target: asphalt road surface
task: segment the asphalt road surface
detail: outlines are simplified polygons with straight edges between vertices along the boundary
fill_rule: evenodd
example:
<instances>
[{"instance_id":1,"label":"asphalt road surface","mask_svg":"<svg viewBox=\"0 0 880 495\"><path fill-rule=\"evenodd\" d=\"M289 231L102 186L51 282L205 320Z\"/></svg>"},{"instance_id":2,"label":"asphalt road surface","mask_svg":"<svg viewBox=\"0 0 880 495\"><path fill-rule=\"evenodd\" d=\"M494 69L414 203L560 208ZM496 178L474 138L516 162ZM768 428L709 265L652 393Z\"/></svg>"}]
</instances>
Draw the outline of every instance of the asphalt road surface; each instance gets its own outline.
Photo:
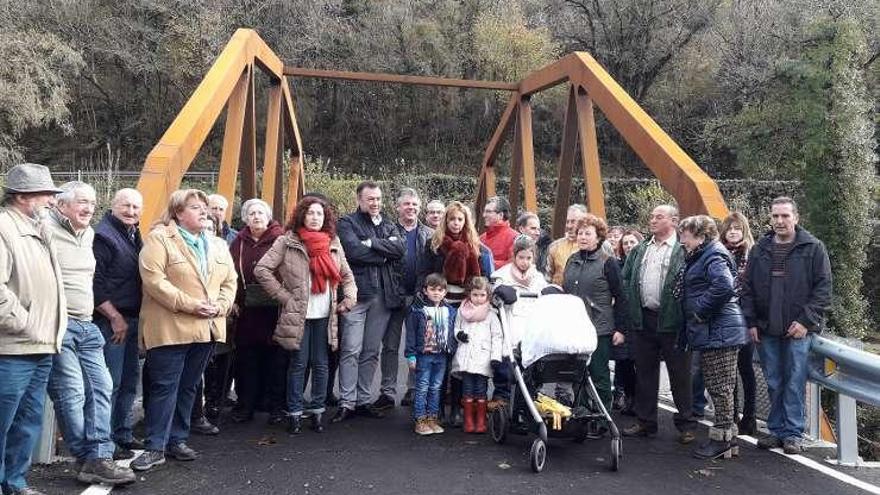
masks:
<instances>
[{"instance_id":1,"label":"asphalt road surface","mask_svg":"<svg viewBox=\"0 0 880 495\"><path fill-rule=\"evenodd\" d=\"M496 445L488 435L467 435L454 428L441 435L418 437L412 433L408 410L399 408L384 420L357 418L339 425L330 425L324 435L307 430L296 436L289 436L281 427L266 427L264 414L245 425L224 424L220 437L193 437L190 444L203 454L198 461L186 463L168 460L166 464L140 476L137 484L115 489L113 493L162 495L179 494L425 494L505 493L518 494L604 493L643 494L792 494L841 495L866 493L779 455L742 446L740 459L704 462L690 457L691 446L678 445L670 413L661 410L661 431L657 439L624 439L621 470L615 473L608 470L609 440L588 440L580 446L567 439L551 439L545 471L539 475L530 471L528 451L532 438L513 435L505 445ZM51 494L75 494L88 488L73 481L72 463L37 467L30 478L33 486ZM623 418L617 423L627 425L630 418Z\"/></svg>"}]
</instances>

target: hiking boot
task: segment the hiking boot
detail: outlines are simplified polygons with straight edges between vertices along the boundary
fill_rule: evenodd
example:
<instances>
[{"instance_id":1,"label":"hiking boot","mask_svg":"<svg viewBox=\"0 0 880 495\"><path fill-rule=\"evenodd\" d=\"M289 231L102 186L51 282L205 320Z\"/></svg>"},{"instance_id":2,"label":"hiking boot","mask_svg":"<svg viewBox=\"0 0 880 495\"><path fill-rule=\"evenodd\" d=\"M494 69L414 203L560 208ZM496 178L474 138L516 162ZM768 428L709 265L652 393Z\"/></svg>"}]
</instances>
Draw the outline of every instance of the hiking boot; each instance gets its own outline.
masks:
<instances>
[{"instance_id":1,"label":"hiking boot","mask_svg":"<svg viewBox=\"0 0 880 495\"><path fill-rule=\"evenodd\" d=\"M440 425L436 417L431 416L427 418L427 422L429 426L434 434L440 434L446 432Z\"/></svg>"},{"instance_id":2,"label":"hiking boot","mask_svg":"<svg viewBox=\"0 0 880 495\"><path fill-rule=\"evenodd\" d=\"M199 457L199 453L190 447L184 442L180 442L170 446L167 449L168 455L179 461L194 461Z\"/></svg>"},{"instance_id":3,"label":"hiking boot","mask_svg":"<svg viewBox=\"0 0 880 495\"><path fill-rule=\"evenodd\" d=\"M756 446L760 449L765 450L782 447L782 441L776 437L772 435L768 435L759 439Z\"/></svg>"},{"instance_id":4,"label":"hiking boot","mask_svg":"<svg viewBox=\"0 0 880 495\"><path fill-rule=\"evenodd\" d=\"M203 416L193 421L192 422L190 428L191 432L197 434L202 435L213 436L217 435L221 432L218 427L211 423L209 421L205 416Z\"/></svg>"},{"instance_id":5,"label":"hiking boot","mask_svg":"<svg viewBox=\"0 0 880 495\"><path fill-rule=\"evenodd\" d=\"M629 427L624 428L621 432L623 436L631 437L635 437L654 438L657 434L656 430L650 430L640 423L637 423Z\"/></svg>"},{"instance_id":6,"label":"hiking boot","mask_svg":"<svg viewBox=\"0 0 880 495\"><path fill-rule=\"evenodd\" d=\"M101 459L89 459L83 465L77 476L77 480L83 483L92 484L102 483L109 485L119 485L133 483L136 479L134 472L129 468L116 465L110 458L103 458Z\"/></svg>"},{"instance_id":7,"label":"hiking boot","mask_svg":"<svg viewBox=\"0 0 880 495\"><path fill-rule=\"evenodd\" d=\"M408 389L410 390L407 390L402 400L401 401L401 406L404 407L412 406L413 402L414 390L412 389Z\"/></svg>"},{"instance_id":8,"label":"hiking boot","mask_svg":"<svg viewBox=\"0 0 880 495\"><path fill-rule=\"evenodd\" d=\"M687 445L693 442L697 438L694 432L690 430L686 430L679 433L678 442L683 445Z\"/></svg>"},{"instance_id":9,"label":"hiking boot","mask_svg":"<svg viewBox=\"0 0 880 495\"><path fill-rule=\"evenodd\" d=\"M805 450L802 439L797 437L791 437L786 439L782 442L782 446L784 453L789 455L800 454L804 452Z\"/></svg>"},{"instance_id":10,"label":"hiking boot","mask_svg":"<svg viewBox=\"0 0 880 495\"><path fill-rule=\"evenodd\" d=\"M288 422L287 433L293 435L301 433L302 429L302 417L299 415L293 415L288 418Z\"/></svg>"},{"instance_id":11,"label":"hiking boot","mask_svg":"<svg viewBox=\"0 0 880 495\"><path fill-rule=\"evenodd\" d=\"M135 471L146 471L154 467L165 463L165 457L164 452L156 450L147 450L132 461L130 467Z\"/></svg>"},{"instance_id":12,"label":"hiking boot","mask_svg":"<svg viewBox=\"0 0 880 495\"><path fill-rule=\"evenodd\" d=\"M120 444L116 444L115 450L113 454L113 460L125 460L132 459L135 455L134 451L130 449L125 448Z\"/></svg>"},{"instance_id":13,"label":"hiking boot","mask_svg":"<svg viewBox=\"0 0 880 495\"><path fill-rule=\"evenodd\" d=\"M355 408L355 414L361 416L362 416L374 419L380 419L385 418L386 415L382 412L373 408L372 406L368 405L360 405Z\"/></svg>"},{"instance_id":14,"label":"hiking boot","mask_svg":"<svg viewBox=\"0 0 880 495\"><path fill-rule=\"evenodd\" d=\"M426 418L418 418L415 423L414 432L419 435L424 436L430 435L434 433L433 429Z\"/></svg>"},{"instance_id":15,"label":"hiking boot","mask_svg":"<svg viewBox=\"0 0 880 495\"><path fill-rule=\"evenodd\" d=\"M392 410L395 406L395 402L393 398L385 394L381 394L379 398L370 406L373 410L380 411Z\"/></svg>"}]
</instances>

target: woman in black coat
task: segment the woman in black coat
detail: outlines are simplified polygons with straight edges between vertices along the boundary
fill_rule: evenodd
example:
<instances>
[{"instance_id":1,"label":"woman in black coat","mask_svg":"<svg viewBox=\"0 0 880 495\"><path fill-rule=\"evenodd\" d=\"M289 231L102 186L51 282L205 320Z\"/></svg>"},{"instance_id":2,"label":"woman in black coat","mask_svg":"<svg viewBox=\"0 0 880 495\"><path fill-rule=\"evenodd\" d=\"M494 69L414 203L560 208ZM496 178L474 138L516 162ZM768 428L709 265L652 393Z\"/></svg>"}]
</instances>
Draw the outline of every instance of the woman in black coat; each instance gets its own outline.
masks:
<instances>
[{"instance_id":1,"label":"woman in black coat","mask_svg":"<svg viewBox=\"0 0 880 495\"><path fill-rule=\"evenodd\" d=\"M714 425L709 430L709 440L694 451L694 456L702 459L726 458L739 453L733 441L736 435L734 420L735 393L738 349L746 342L746 328L745 321L737 301L734 283L737 272L736 264L731 255L718 240L718 231L714 220L704 214L683 219L680 225L680 240L687 252L685 263L677 280L675 291L682 301L685 318L685 333L689 347L700 352L700 365L708 391L715 407Z\"/></svg>"}]
</instances>

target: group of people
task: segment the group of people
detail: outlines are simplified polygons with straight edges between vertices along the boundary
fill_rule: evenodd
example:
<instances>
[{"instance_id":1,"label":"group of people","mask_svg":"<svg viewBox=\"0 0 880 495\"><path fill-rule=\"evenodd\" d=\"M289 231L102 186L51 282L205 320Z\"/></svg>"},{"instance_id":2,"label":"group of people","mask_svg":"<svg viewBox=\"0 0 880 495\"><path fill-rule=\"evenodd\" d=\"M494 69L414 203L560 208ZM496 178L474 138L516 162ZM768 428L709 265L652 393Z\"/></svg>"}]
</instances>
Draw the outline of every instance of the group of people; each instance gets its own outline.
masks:
<instances>
[{"instance_id":1,"label":"group of people","mask_svg":"<svg viewBox=\"0 0 880 495\"><path fill-rule=\"evenodd\" d=\"M753 351L758 349L771 397L770 434L758 446L800 450L809 332L819 331L830 302L830 266L823 244L798 225L797 205L790 198L776 198L771 209L772 231L754 246L746 218L735 212L720 225L706 215L680 219L674 206L662 205L652 210L647 241L638 230L611 227L578 204L568 208L565 236L553 242L534 212L523 212L511 226L512 210L504 198L490 197L481 213L485 231L479 235L473 213L461 202L428 201L422 218L419 193L406 187L396 196L396 219L383 212L382 188L369 180L357 185L357 210L338 218L334 206L319 192L304 195L283 227L267 203L254 198L241 204L242 230L230 228L228 200L193 189L172 192L163 214L142 240L139 228L143 197L133 188L117 191L105 216L92 228L97 196L90 185L73 181L56 188L46 167L22 163L8 172L0 215L0 427L0 481L4 493L37 493L25 481L47 391L52 398L65 444L77 461L76 478L87 483L125 484L167 459L196 460L200 455L186 443L191 432L218 435L217 419L228 405L233 422L251 421L257 411L268 412L269 424L285 424L289 434L300 434L307 419L315 433L326 430L326 408L336 406L330 424L361 416L380 419L398 404L411 406L416 434L442 434L444 426L462 426L465 432L485 433L487 410L509 402L511 382L501 343L515 344L527 330L519 317L504 332L490 300L494 287L505 284L520 292L540 293L551 283L583 300L599 338L589 369L603 402L637 418L625 435L651 437L656 434L660 362L665 360L678 413L674 417L683 444L692 442L704 386L714 404L714 425L695 455L712 459L735 452L735 375L740 369L746 399L740 429L755 433ZM134 437L132 409L139 380L143 383L145 437ZM410 369L404 395L398 402L400 346ZM134 450L144 451L126 469L113 460L134 457ZM373 397L372 386L377 370L382 375L378 397ZM528 312L525 300L511 311Z\"/></svg>"}]
</instances>

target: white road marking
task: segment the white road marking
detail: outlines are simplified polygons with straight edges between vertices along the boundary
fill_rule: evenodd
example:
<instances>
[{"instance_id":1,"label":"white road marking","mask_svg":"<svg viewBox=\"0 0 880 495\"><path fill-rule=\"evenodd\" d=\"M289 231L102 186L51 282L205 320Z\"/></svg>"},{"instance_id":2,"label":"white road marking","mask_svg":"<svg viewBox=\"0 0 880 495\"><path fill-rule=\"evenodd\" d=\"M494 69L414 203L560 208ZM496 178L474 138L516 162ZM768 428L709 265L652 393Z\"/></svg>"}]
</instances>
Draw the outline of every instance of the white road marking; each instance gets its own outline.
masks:
<instances>
[{"instance_id":1,"label":"white road marking","mask_svg":"<svg viewBox=\"0 0 880 495\"><path fill-rule=\"evenodd\" d=\"M880 486L875 485L858 479L800 454L791 455L785 454L781 448L775 448L770 451L831 477L850 485L876 495L880 495ZM738 438L753 446L757 447L757 439L751 436L745 435L739 435ZM661 402L657 406L667 411L675 413L679 411L676 408ZM704 419L698 423L708 426L712 426L712 422Z\"/></svg>"}]
</instances>

